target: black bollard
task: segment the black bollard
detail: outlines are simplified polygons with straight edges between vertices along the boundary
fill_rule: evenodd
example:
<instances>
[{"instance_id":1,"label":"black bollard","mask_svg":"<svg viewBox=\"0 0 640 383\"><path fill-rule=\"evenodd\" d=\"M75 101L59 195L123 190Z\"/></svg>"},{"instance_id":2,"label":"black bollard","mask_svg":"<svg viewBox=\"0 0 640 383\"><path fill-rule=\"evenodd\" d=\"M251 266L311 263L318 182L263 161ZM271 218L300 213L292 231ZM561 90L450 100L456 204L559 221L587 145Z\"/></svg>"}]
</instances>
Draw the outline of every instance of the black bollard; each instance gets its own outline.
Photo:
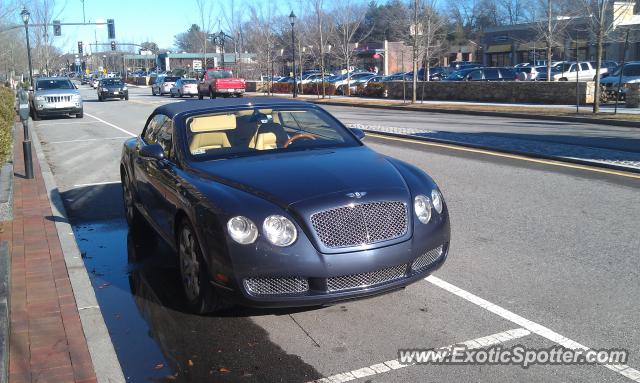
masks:
<instances>
[{"instance_id":1,"label":"black bollard","mask_svg":"<svg viewBox=\"0 0 640 383\"><path fill-rule=\"evenodd\" d=\"M23 146L23 150L25 173L25 179L34 179L33 172L32 154L31 141L29 136L28 125L28 120L23 120L24 135Z\"/></svg>"}]
</instances>

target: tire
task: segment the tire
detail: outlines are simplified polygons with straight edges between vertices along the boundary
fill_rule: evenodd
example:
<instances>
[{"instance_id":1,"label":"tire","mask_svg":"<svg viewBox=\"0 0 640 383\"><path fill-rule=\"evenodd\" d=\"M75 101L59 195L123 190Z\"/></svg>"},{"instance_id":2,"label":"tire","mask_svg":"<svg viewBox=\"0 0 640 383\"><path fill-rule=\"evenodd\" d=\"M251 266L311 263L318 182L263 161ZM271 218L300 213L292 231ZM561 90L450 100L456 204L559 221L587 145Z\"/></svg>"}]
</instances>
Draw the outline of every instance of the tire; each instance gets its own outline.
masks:
<instances>
[{"instance_id":1,"label":"tire","mask_svg":"<svg viewBox=\"0 0 640 383\"><path fill-rule=\"evenodd\" d=\"M181 98L183 97L183 95L179 90L178 95L178 97Z\"/></svg>"},{"instance_id":2,"label":"tire","mask_svg":"<svg viewBox=\"0 0 640 383\"><path fill-rule=\"evenodd\" d=\"M565 82L569 80L566 78L560 78L559 81L565 81Z\"/></svg>"},{"instance_id":3,"label":"tire","mask_svg":"<svg viewBox=\"0 0 640 383\"><path fill-rule=\"evenodd\" d=\"M81 110L79 114L78 112L76 115L75 114L76 118L83 118L83 110Z\"/></svg>"},{"instance_id":4,"label":"tire","mask_svg":"<svg viewBox=\"0 0 640 383\"><path fill-rule=\"evenodd\" d=\"M198 98L199 100L203 100L203 97L204 99L202 92L201 94L200 90L198 90Z\"/></svg>"},{"instance_id":5,"label":"tire","mask_svg":"<svg viewBox=\"0 0 640 383\"><path fill-rule=\"evenodd\" d=\"M216 95L214 91L210 88L209 91L209 95L210 99L215 99L216 97Z\"/></svg>"},{"instance_id":6,"label":"tire","mask_svg":"<svg viewBox=\"0 0 640 383\"><path fill-rule=\"evenodd\" d=\"M154 96L156 96L156 93L154 88L152 87L151 89L153 97Z\"/></svg>"},{"instance_id":7,"label":"tire","mask_svg":"<svg viewBox=\"0 0 640 383\"><path fill-rule=\"evenodd\" d=\"M193 98L195 96L192 94L191 93L190 98Z\"/></svg>"},{"instance_id":8,"label":"tire","mask_svg":"<svg viewBox=\"0 0 640 383\"><path fill-rule=\"evenodd\" d=\"M41 119L41 118L35 110L34 108L32 115L32 119L35 121L40 121Z\"/></svg>"},{"instance_id":9,"label":"tire","mask_svg":"<svg viewBox=\"0 0 640 383\"><path fill-rule=\"evenodd\" d=\"M141 227L143 223L143 218L135 205L136 197L135 199L135 194L132 188L130 179L129 179L128 175L124 174L121 177L121 181L123 197L123 202L125 217L128 225L130 229L135 230Z\"/></svg>"},{"instance_id":10,"label":"tire","mask_svg":"<svg viewBox=\"0 0 640 383\"><path fill-rule=\"evenodd\" d=\"M243 97L243 93L238 93L236 96L236 97L241 98Z\"/></svg>"},{"instance_id":11,"label":"tire","mask_svg":"<svg viewBox=\"0 0 640 383\"><path fill-rule=\"evenodd\" d=\"M103 97L99 95L98 98L99 101L102 102L104 101L104 98Z\"/></svg>"},{"instance_id":12,"label":"tire","mask_svg":"<svg viewBox=\"0 0 640 383\"><path fill-rule=\"evenodd\" d=\"M174 98L174 95L171 91L170 96L172 98Z\"/></svg>"},{"instance_id":13,"label":"tire","mask_svg":"<svg viewBox=\"0 0 640 383\"><path fill-rule=\"evenodd\" d=\"M129 100L129 96L127 93L124 98L127 102Z\"/></svg>"},{"instance_id":14,"label":"tire","mask_svg":"<svg viewBox=\"0 0 640 383\"><path fill-rule=\"evenodd\" d=\"M227 307L215 289L209 282L209 278L206 265L198 239L192 225L185 218L180 224L177 236L178 258L181 280L186 299L187 305L191 311L197 314L203 314L222 310Z\"/></svg>"}]
</instances>

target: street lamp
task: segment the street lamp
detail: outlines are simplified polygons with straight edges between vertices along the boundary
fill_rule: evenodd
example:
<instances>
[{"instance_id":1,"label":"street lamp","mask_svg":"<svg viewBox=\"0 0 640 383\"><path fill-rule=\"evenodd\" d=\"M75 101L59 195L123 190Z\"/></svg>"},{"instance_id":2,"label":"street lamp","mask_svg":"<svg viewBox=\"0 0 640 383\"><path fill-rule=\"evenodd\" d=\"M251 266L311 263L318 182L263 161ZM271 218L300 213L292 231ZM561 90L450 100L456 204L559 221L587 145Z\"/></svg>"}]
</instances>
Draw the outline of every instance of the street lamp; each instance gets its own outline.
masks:
<instances>
[{"instance_id":1,"label":"street lamp","mask_svg":"<svg viewBox=\"0 0 640 383\"><path fill-rule=\"evenodd\" d=\"M33 179L33 169L32 158L31 143L28 126L29 110L29 97L23 89L19 94L20 102L20 117L23 124L24 135L23 146L23 152L25 172L25 178L29 179ZM33 76L28 27L30 13L24 6L19 16L21 16L25 26L27 48L30 82L30 86L33 87Z\"/></svg>"},{"instance_id":2,"label":"street lamp","mask_svg":"<svg viewBox=\"0 0 640 383\"><path fill-rule=\"evenodd\" d=\"M224 44L225 34L222 30L218 33L218 37L220 44L221 50L221 54L222 68L226 67L225 66L225 59L224 54L225 56Z\"/></svg>"},{"instance_id":3,"label":"street lamp","mask_svg":"<svg viewBox=\"0 0 640 383\"><path fill-rule=\"evenodd\" d=\"M25 27L26 39L28 59L29 70L30 84L31 86L35 85L33 83L32 58L31 60L30 44L29 37L28 26L30 15L29 11L24 6L20 14L24 23Z\"/></svg>"},{"instance_id":4,"label":"street lamp","mask_svg":"<svg viewBox=\"0 0 640 383\"><path fill-rule=\"evenodd\" d=\"M296 16L292 10L289 16L289 20L291 25L292 47L293 72L293 98L297 97L297 88L296 73L295 50L295 35L294 28Z\"/></svg>"}]
</instances>

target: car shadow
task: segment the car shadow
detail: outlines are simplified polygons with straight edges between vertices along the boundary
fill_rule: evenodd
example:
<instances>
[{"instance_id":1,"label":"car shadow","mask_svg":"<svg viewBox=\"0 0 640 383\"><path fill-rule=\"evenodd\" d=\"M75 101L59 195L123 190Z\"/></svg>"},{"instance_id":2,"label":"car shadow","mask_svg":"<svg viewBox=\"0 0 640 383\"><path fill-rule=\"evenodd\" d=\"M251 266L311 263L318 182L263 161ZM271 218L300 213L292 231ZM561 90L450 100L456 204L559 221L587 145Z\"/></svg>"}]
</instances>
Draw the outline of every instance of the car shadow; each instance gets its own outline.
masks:
<instances>
[{"instance_id":1,"label":"car shadow","mask_svg":"<svg viewBox=\"0 0 640 383\"><path fill-rule=\"evenodd\" d=\"M316 369L271 340L268 332L253 321L252 317L272 315L282 321L294 322L286 316L314 308L262 310L234 307L215 315L193 315L186 307L175 252L145 224L130 232L123 217L122 194L119 183L79 187L64 191L57 203L63 203L73 227L77 243L125 375L132 381L167 381L190 382L213 381L309 381L322 377ZM50 216L51 221L65 221L63 217Z\"/></svg>"}]
</instances>

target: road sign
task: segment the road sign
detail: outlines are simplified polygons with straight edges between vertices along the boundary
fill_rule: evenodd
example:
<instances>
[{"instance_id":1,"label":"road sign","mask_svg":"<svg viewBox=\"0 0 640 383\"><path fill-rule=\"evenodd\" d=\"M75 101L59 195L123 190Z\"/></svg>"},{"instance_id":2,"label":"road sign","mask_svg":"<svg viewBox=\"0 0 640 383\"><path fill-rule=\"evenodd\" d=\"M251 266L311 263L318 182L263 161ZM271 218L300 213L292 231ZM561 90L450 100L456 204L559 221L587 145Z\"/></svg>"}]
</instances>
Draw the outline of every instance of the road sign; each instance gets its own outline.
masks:
<instances>
[{"instance_id":1,"label":"road sign","mask_svg":"<svg viewBox=\"0 0 640 383\"><path fill-rule=\"evenodd\" d=\"M193 60L192 66L194 70L198 69L202 69L202 61L200 60Z\"/></svg>"}]
</instances>

